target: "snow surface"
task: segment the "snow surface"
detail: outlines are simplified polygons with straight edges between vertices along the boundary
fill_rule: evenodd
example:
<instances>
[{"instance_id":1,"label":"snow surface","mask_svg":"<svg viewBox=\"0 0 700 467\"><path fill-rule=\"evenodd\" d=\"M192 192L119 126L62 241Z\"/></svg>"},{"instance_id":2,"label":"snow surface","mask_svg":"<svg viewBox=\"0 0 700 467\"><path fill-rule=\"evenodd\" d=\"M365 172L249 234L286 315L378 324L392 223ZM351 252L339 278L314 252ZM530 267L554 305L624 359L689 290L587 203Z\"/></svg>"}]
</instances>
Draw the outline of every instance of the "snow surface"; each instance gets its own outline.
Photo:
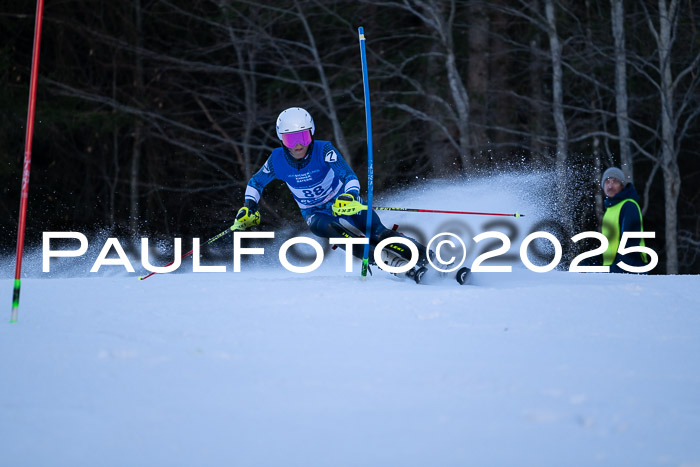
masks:
<instances>
[{"instance_id":1,"label":"snow surface","mask_svg":"<svg viewBox=\"0 0 700 467\"><path fill-rule=\"evenodd\" d=\"M539 274L526 270L516 255L509 259L513 273L474 273L471 284L462 287L450 278L429 277L426 284L417 285L379 271L365 281L344 270L343 252L329 252L321 268L307 274L294 274L281 268L272 242L263 259L243 264L243 271L222 273L191 273L191 262L185 261L180 272L137 281L143 270L135 259L136 275L114 265L88 274L97 253L92 247L85 259L57 258L51 273L41 273L40 251L28 251L18 324L0 324L0 385L0 466L258 466L671 465L700 466L700 276L649 276L571 273L563 270ZM375 200L376 204L435 209L519 211L528 215L511 228L513 253L531 228L550 215L543 200L541 175L479 180L401 192ZM447 227L470 232L464 241L483 231L492 218L451 219L440 215L379 213L386 224L415 222L428 236ZM9 316L13 281L4 278L0 285ZM11 278L15 259L6 257L0 266L5 278Z\"/></svg>"}]
</instances>

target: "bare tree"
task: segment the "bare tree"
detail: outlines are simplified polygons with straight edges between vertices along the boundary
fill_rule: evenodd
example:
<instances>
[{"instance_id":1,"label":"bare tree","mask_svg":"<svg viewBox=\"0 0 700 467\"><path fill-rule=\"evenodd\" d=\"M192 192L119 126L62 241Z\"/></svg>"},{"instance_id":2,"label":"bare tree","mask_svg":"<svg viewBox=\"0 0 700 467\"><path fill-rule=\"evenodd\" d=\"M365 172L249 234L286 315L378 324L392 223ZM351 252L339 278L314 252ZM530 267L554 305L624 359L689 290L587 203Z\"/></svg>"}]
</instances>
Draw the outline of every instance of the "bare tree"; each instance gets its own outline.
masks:
<instances>
[{"instance_id":1,"label":"bare tree","mask_svg":"<svg viewBox=\"0 0 700 467\"><path fill-rule=\"evenodd\" d=\"M700 54L696 55L691 64L680 70L674 78L673 63L673 48L676 37L679 18L679 0L658 0L658 27L647 7L645 11L649 28L657 45L658 53L658 68L659 78L657 84L661 107L661 167L664 179L666 258L666 269L669 274L679 273L678 254L678 200L681 184L681 178L678 160L680 142L687 134L688 128L700 113L695 97L699 79L695 71L700 60ZM676 95L682 80L690 77L690 83L686 85L686 91L677 102ZM694 104L695 108L688 110Z\"/></svg>"},{"instance_id":2,"label":"bare tree","mask_svg":"<svg viewBox=\"0 0 700 467\"><path fill-rule=\"evenodd\" d=\"M474 158L478 165L482 165L480 149L486 146L488 139L486 131L488 107L487 103L489 87L489 54L485 53L489 48L489 17L486 5L482 2L474 2L469 7L469 18L470 22L468 31L469 49L469 66L467 71L469 94L471 101L470 111L471 109L470 121L472 122L471 141L474 147Z\"/></svg>"},{"instance_id":3,"label":"bare tree","mask_svg":"<svg viewBox=\"0 0 700 467\"><path fill-rule=\"evenodd\" d=\"M552 68L552 107L557 139L556 164L556 169L560 183L564 183L567 178L567 167L569 136L566 120L564 113L563 94L562 48L557 30L555 10L553 0L545 0L545 12L547 23L547 31L549 39ZM566 192L565 188L559 192Z\"/></svg>"},{"instance_id":4,"label":"bare tree","mask_svg":"<svg viewBox=\"0 0 700 467\"><path fill-rule=\"evenodd\" d=\"M130 173L130 208L129 223L131 234L137 234L139 227L139 190L141 157L143 153L144 129L144 124L139 118L135 123L133 131L132 159ZM133 0L135 26L133 38L135 42L133 85L136 95L134 96L137 106L143 99L144 78L143 61L140 51L143 47L143 13L141 4L141 0Z\"/></svg>"},{"instance_id":5,"label":"bare tree","mask_svg":"<svg viewBox=\"0 0 700 467\"><path fill-rule=\"evenodd\" d=\"M694 2L675 0L635 2L585 0L362 0L281 0L265 3L253 0L126 0L122 2L65 1L48 10L47 25L51 29L42 81L54 107L45 113L42 128L51 129L53 157L64 162L51 170L54 186L65 185L82 209L69 214L89 225L93 216L124 233L137 228L160 232L189 228L212 229L239 203L248 178L278 143L273 120L284 106L305 105L316 117L320 135L328 134L356 167L365 145L364 118L356 31L359 24L366 26L375 140L375 186L378 190L434 174L442 176L472 168L482 169L527 164L555 163L560 182L572 173L582 175L562 195L562 220L590 220L567 208L584 205L588 215L594 206L591 190L602 169L620 159L624 170L639 181L645 228L666 225L670 273L695 261L699 234L697 200L697 152L698 78ZM14 53L22 53L18 22L0 14L0 25L8 32L8 46L0 49L2 63L15 63ZM266 210L265 218L290 217L283 184L270 184L267 199L277 194L282 204ZM14 92L16 71L3 67L3 99ZM64 204L46 199L59 209L51 216L60 222L69 222ZM7 143L11 130L0 129L0 143ZM480 159L478 150L488 144L493 152ZM665 201L661 195L660 173L664 175Z\"/></svg>"},{"instance_id":6,"label":"bare tree","mask_svg":"<svg viewBox=\"0 0 700 467\"><path fill-rule=\"evenodd\" d=\"M404 0L387 2L371 2L376 5L404 10L420 20L440 46L441 50L439 56L443 61L445 76L450 100L434 95L426 97L444 103L443 109L449 121L456 129L456 135L451 135L444 117L426 115L423 110L403 104L388 104L398 107L419 119L435 123L454 145L458 153L462 170L473 168L470 138L470 99L458 63L453 34L456 6L455 0L444 1L438 0ZM397 66L386 60L382 60L382 64L388 67L387 73L394 76L403 75L417 93L425 94L425 86L403 72L404 63ZM406 62L414 61L416 57L410 57Z\"/></svg>"},{"instance_id":7,"label":"bare tree","mask_svg":"<svg viewBox=\"0 0 700 467\"><path fill-rule=\"evenodd\" d=\"M543 67L543 55L540 51L537 38L532 38L529 42L529 51L528 79L530 104L527 106L532 110L528 116L529 128L529 140L530 150L535 156L537 160L542 160L544 149L543 139L545 128L544 122L545 116L545 98L542 87Z\"/></svg>"},{"instance_id":8,"label":"bare tree","mask_svg":"<svg viewBox=\"0 0 700 467\"><path fill-rule=\"evenodd\" d=\"M630 144L630 135L628 109L627 80L626 59L625 34L624 21L625 23L624 8L624 0L611 0L611 20L614 43L615 71L615 91L617 126L618 126L621 167L627 178L632 181L634 180L634 169Z\"/></svg>"}]
</instances>

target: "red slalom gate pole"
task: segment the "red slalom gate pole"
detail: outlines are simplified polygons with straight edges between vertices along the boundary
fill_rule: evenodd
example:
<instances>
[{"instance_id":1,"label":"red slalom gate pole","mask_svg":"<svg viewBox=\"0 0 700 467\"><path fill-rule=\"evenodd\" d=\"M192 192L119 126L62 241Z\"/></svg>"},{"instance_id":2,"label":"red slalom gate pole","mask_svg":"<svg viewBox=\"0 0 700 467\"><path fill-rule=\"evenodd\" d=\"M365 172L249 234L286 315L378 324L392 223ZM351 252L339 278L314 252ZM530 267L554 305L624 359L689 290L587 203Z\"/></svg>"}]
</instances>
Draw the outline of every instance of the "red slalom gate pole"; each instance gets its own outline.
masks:
<instances>
[{"instance_id":1,"label":"red slalom gate pole","mask_svg":"<svg viewBox=\"0 0 700 467\"><path fill-rule=\"evenodd\" d=\"M39 58L43 13L43 0L37 0L31 75L27 122L26 128L24 162L21 188L20 211L19 216L16 261L15 277L12 304L12 314L10 322L15 323L18 317L19 302L21 281L21 271L24 241L25 231L29 181L31 161L33 132L34 128L36 96Z\"/></svg>"}]
</instances>

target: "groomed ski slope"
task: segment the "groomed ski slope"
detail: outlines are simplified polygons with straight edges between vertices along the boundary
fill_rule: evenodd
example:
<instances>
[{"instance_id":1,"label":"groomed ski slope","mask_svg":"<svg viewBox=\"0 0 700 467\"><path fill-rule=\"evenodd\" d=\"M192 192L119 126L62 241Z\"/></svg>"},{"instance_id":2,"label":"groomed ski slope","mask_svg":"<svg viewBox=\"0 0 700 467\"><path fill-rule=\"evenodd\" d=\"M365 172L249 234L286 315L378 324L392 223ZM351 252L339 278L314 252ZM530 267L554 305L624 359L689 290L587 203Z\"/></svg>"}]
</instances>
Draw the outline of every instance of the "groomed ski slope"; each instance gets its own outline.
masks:
<instances>
[{"instance_id":1,"label":"groomed ski slope","mask_svg":"<svg viewBox=\"0 0 700 467\"><path fill-rule=\"evenodd\" d=\"M2 401L0 405L0 466L275 466L651 465L700 466L700 310L700 276L646 276L553 272L535 274L513 259L513 273L474 273L471 285L460 286L452 279L431 278L421 286L378 271L365 281L345 271L343 254L332 251L317 271L299 275L284 270L276 260L276 250L270 247L269 259L244 264L242 273L190 273L191 263L183 263L182 273L155 276L143 282L114 266L89 275L91 260L62 268L59 258L55 273L41 274L35 251L29 255L18 324L0 323ZM376 203L421 208L518 211L528 214L513 241L514 252L530 226L548 215L532 192L543 183L537 175L524 187L501 178L487 181L499 196L484 197L482 181L396 194ZM9 320L12 285L10 272L0 282ZM381 212L382 219L404 225L416 217ZM490 219L471 219L465 228L477 234ZM437 223L453 221L431 214L412 214ZM13 258L3 260L2 271L12 268Z\"/></svg>"}]
</instances>

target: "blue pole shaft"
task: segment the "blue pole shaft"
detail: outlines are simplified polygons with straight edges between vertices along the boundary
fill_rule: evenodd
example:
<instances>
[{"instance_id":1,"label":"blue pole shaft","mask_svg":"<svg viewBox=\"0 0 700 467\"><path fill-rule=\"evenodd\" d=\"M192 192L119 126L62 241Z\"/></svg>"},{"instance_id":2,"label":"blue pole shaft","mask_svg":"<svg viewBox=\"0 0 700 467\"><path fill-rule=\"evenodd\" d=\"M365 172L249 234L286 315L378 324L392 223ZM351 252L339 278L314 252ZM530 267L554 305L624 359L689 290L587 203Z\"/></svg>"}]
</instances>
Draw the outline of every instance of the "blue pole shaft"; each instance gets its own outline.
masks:
<instances>
[{"instance_id":1,"label":"blue pole shaft","mask_svg":"<svg viewBox=\"0 0 700 467\"><path fill-rule=\"evenodd\" d=\"M365 107L367 134L368 166L368 184L367 188L368 192L367 205L366 238L370 239L373 213L372 209L373 191L373 157L372 138L371 115L368 78L365 45L365 39L363 27L358 28L362 65L363 80L364 86ZM361 273L363 278L367 276L369 255L369 243L365 245Z\"/></svg>"}]
</instances>

